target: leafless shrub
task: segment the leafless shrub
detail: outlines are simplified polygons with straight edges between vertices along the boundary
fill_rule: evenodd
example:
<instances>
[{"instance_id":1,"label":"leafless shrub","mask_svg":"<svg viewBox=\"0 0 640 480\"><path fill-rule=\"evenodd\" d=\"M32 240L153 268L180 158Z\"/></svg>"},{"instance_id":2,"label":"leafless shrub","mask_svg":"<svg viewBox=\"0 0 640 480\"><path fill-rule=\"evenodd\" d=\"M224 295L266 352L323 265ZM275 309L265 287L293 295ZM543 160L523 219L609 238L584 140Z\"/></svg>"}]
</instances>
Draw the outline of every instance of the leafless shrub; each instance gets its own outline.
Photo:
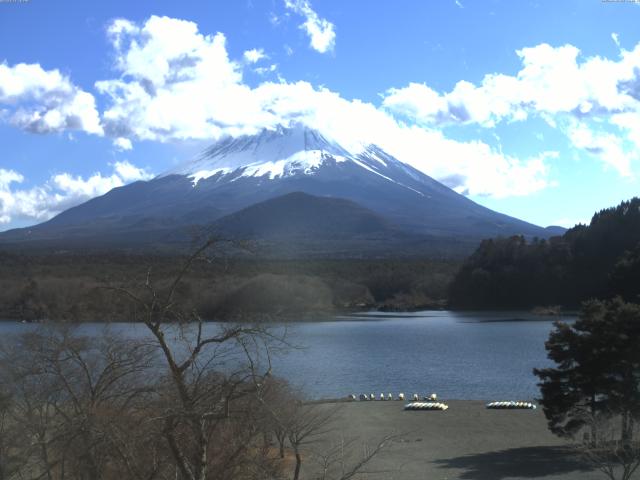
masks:
<instances>
[{"instance_id":1,"label":"leafless shrub","mask_svg":"<svg viewBox=\"0 0 640 480\"><path fill-rule=\"evenodd\" d=\"M634 421L629 425L629 420L606 412L601 412L595 415L589 415L585 422L585 427L582 432L582 438L576 447L579 454L591 465L599 470L610 480L629 480L640 466L640 429ZM625 434L621 435L624 428Z\"/></svg>"}]
</instances>

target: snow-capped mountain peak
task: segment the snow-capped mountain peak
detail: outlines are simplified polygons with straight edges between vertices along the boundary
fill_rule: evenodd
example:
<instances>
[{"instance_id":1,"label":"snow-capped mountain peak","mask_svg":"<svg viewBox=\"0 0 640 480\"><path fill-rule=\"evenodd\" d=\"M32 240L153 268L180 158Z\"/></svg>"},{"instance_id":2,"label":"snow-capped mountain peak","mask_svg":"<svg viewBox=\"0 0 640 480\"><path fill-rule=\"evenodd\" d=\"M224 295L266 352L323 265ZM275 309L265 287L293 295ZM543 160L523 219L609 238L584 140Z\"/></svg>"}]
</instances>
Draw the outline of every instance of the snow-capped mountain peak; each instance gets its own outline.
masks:
<instances>
[{"instance_id":1,"label":"snow-capped mountain peak","mask_svg":"<svg viewBox=\"0 0 640 480\"><path fill-rule=\"evenodd\" d=\"M207 148L196 158L169 171L160 176L175 174L186 176L192 179L194 186L200 181L217 175L230 176L236 179L243 177L264 177L270 179L281 178L300 174L313 175L327 161L338 163L351 162L369 171L389 180L393 181L377 170L381 167L386 167L389 157L375 146L358 153L350 152L336 143L329 140L317 131L298 124L290 128L279 126L274 129L265 129L256 135L224 139Z\"/></svg>"}]
</instances>

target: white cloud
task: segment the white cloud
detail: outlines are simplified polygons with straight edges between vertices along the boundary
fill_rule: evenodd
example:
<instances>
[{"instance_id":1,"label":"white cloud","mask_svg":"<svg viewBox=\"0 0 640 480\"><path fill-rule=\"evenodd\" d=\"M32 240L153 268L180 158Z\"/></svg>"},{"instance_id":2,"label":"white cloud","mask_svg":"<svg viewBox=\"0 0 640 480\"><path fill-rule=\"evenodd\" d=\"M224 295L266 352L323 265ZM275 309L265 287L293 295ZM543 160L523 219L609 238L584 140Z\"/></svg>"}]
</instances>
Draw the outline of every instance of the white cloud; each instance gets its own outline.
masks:
<instances>
[{"instance_id":1,"label":"white cloud","mask_svg":"<svg viewBox=\"0 0 640 480\"><path fill-rule=\"evenodd\" d=\"M250 88L243 83L241 65L229 59L225 45L226 40L223 34L201 35L195 23L166 17L152 16L142 26L116 30L111 37L116 53L116 68L120 73L120 78L96 82L96 89L110 98L111 104L103 114L103 123L106 134L116 137L162 141L173 139L205 138L214 140L225 134L255 133L260 127L272 123L272 115L262 110L255 100Z\"/></svg>"},{"instance_id":2,"label":"white cloud","mask_svg":"<svg viewBox=\"0 0 640 480\"><path fill-rule=\"evenodd\" d=\"M261 60L267 57L262 49L254 49L249 50L245 51L243 55L245 62L252 64L256 63Z\"/></svg>"},{"instance_id":3,"label":"white cloud","mask_svg":"<svg viewBox=\"0 0 640 480\"><path fill-rule=\"evenodd\" d=\"M624 139L609 132L598 131L591 128L584 122L573 121L568 128L568 135L571 141L574 146L600 158L606 165L615 169L622 177L632 177L631 161L638 158L636 151L632 151L625 148L624 143Z\"/></svg>"},{"instance_id":4,"label":"white cloud","mask_svg":"<svg viewBox=\"0 0 640 480\"><path fill-rule=\"evenodd\" d=\"M113 167L115 172L115 176L119 177L124 183L128 183L141 180L149 180L153 178L153 174L149 173L146 169L134 166L126 160L124 161L114 162Z\"/></svg>"},{"instance_id":5,"label":"white cloud","mask_svg":"<svg viewBox=\"0 0 640 480\"><path fill-rule=\"evenodd\" d=\"M578 48L568 45L554 48L546 43L517 51L523 66L514 76L493 73L486 75L479 86L465 81L459 81L449 93L440 94L424 84L411 83L405 87L388 90L382 105L394 114L426 126L438 126L454 124L477 124L490 128L503 121L512 122L522 121L536 114L555 129L558 120L575 121L590 118L612 126L634 143L640 139L640 123L635 119L640 111L640 43L631 51L622 50L619 60L611 60L596 56L580 60ZM589 151L627 177L630 173L629 149L624 147L624 140L611 133L601 134L586 138L583 130L573 128L564 130L575 146Z\"/></svg>"},{"instance_id":6,"label":"white cloud","mask_svg":"<svg viewBox=\"0 0 640 480\"><path fill-rule=\"evenodd\" d=\"M311 49L312 48L320 53L325 53L334 49L336 36L334 24L325 19L319 17L317 13L312 8L309 0L285 0L285 7L290 10L304 17L305 21L300 26L309 36Z\"/></svg>"},{"instance_id":7,"label":"white cloud","mask_svg":"<svg viewBox=\"0 0 640 480\"><path fill-rule=\"evenodd\" d=\"M457 6L462 9L464 8L463 4L459 1L461 0L455 0L455 2L456 6Z\"/></svg>"},{"instance_id":8,"label":"white cloud","mask_svg":"<svg viewBox=\"0 0 640 480\"><path fill-rule=\"evenodd\" d=\"M112 21L107 30L107 33L114 43L117 49L120 49L122 46L121 40L127 35L131 35L139 33L139 29L136 24L126 19L120 18Z\"/></svg>"},{"instance_id":9,"label":"white cloud","mask_svg":"<svg viewBox=\"0 0 640 480\"><path fill-rule=\"evenodd\" d=\"M628 112L612 115L611 119L611 123L623 131L625 137L633 146L636 151L640 151L640 111L636 111L634 112Z\"/></svg>"},{"instance_id":10,"label":"white cloud","mask_svg":"<svg viewBox=\"0 0 640 480\"><path fill-rule=\"evenodd\" d=\"M277 64L272 64L267 67L258 67L254 69L254 72L260 75L267 75L267 74L276 72L278 67Z\"/></svg>"},{"instance_id":11,"label":"white cloud","mask_svg":"<svg viewBox=\"0 0 640 480\"><path fill-rule=\"evenodd\" d=\"M96 196L104 194L112 189L137 180L147 180L153 177L145 170L137 167L126 161L113 163L113 173L107 176L97 173L85 178L67 173L63 173L52 176L45 184L26 189L14 188L14 184L20 184L24 182L24 176L12 170L0 169L0 224L6 224L16 220L44 221L65 210Z\"/></svg>"},{"instance_id":12,"label":"white cloud","mask_svg":"<svg viewBox=\"0 0 640 480\"><path fill-rule=\"evenodd\" d=\"M316 89L306 81L293 84L264 83L255 90L254 94L260 98L264 109L274 113L281 123L300 121L319 130L352 151L370 143L375 143L394 156L443 182L461 193L502 197L514 195L525 195L549 186L547 161L557 156L556 152L545 152L533 158L522 160L507 156L480 141L462 142L449 139L439 130L404 125L372 104L356 100L350 101L327 89Z\"/></svg>"},{"instance_id":13,"label":"white cloud","mask_svg":"<svg viewBox=\"0 0 640 480\"><path fill-rule=\"evenodd\" d=\"M0 104L8 107L4 116L13 124L20 128L35 133L47 133L68 130L82 130L88 133L101 135L103 133L93 95L80 89L57 70L45 70L38 64L26 64L22 63L12 66L2 63L0 67Z\"/></svg>"},{"instance_id":14,"label":"white cloud","mask_svg":"<svg viewBox=\"0 0 640 480\"><path fill-rule=\"evenodd\" d=\"M133 148L131 140L127 138L121 137L117 137L119 138L114 139L113 143L115 147L119 150L123 151L130 150Z\"/></svg>"},{"instance_id":15,"label":"white cloud","mask_svg":"<svg viewBox=\"0 0 640 480\"><path fill-rule=\"evenodd\" d=\"M640 44L632 51L623 51L619 62L597 57L590 57L582 62L578 62L579 50L570 45L554 48L547 44L542 44L535 47L522 49L517 52L522 62L522 67L516 75L489 74L484 77L480 87L465 81L459 81L451 92L439 94L425 85L410 84L406 87L390 89L384 100L384 105L396 113L408 116L424 124L475 123L492 127L495 122L503 120L515 121L526 119L529 114L551 114L566 113L578 116L612 113L638 108L637 94L634 90L639 82L640 56Z\"/></svg>"},{"instance_id":16,"label":"white cloud","mask_svg":"<svg viewBox=\"0 0 640 480\"><path fill-rule=\"evenodd\" d=\"M616 61L598 57L581 58L578 48L568 45L557 47L543 44L517 51L523 66L513 75L494 73L486 75L479 85L460 80L450 92L441 93L424 84L414 83L387 91L381 108L366 102L345 99L326 88L317 88L306 82L265 82L253 89L243 81L243 70L266 57L262 49L247 50L237 62L229 58L224 34L201 34L196 23L154 15L141 24L118 18L106 30L115 51L116 78L95 82L96 90L106 96L107 107L100 121L92 95L80 89L57 70L46 71L39 65L0 65L0 117L31 131L42 132L76 129L110 136L117 150L131 150L133 140L170 141L188 139L215 140L225 135L251 134L276 125L303 122L353 149L373 142L408 163L463 193L499 196L524 195L549 186L549 164L558 154L547 151L523 159L510 156L482 141L453 141L442 132L442 125L477 124L490 128L501 122L519 122L536 115L565 133L573 146L597 157L624 176L631 176L636 155L629 147L640 147L640 43L631 51L622 50ZM325 53L335 45L335 27L317 15L308 0L284 0L286 8L306 18L301 27L308 33L312 48ZM67 192L74 185L107 185L110 177L82 179L64 175L51 179L44 190L18 190L22 192ZM4 191L21 181L15 172L4 170ZM277 64L253 69L260 74L275 72Z\"/></svg>"},{"instance_id":17,"label":"white cloud","mask_svg":"<svg viewBox=\"0 0 640 480\"><path fill-rule=\"evenodd\" d=\"M0 224L11 222L11 217L9 214L9 202L13 202L9 190L12 183L21 183L25 178L20 174L11 170L0 169Z\"/></svg>"},{"instance_id":18,"label":"white cloud","mask_svg":"<svg viewBox=\"0 0 640 480\"><path fill-rule=\"evenodd\" d=\"M611 32L611 37L614 42L616 45L616 46L620 47L619 35L617 33L613 32L612 34Z\"/></svg>"},{"instance_id":19,"label":"white cloud","mask_svg":"<svg viewBox=\"0 0 640 480\"><path fill-rule=\"evenodd\" d=\"M510 157L480 141L460 142L449 139L437 128L408 126L373 104L357 100L348 100L325 88L316 88L307 82L265 82L253 89L243 83L241 66L228 57L223 34L206 36L199 33L196 24L168 18L152 17L141 25L120 24L112 35L119 78L96 83L97 88L109 96L110 104L103 116L106 132L115 138L120 149L129 146L124 140L139 139L166 141L185 139L214 140L224 135L252 134L275 125L302 122L351 149L357 149L369 143L376 143L393 155L461 192L496 196L523 195L549 186L547 164L554 153L545 152L528 159Z\"/></svg>"}]
</instances>

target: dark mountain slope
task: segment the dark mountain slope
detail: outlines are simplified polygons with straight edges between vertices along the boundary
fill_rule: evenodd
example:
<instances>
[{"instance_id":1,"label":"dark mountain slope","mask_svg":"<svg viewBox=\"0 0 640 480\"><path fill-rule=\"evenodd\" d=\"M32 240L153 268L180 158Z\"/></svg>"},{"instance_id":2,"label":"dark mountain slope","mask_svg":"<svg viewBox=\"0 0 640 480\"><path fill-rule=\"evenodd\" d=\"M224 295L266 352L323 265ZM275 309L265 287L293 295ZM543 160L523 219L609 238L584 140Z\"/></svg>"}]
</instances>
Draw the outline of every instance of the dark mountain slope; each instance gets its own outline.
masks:
<instances>
[{"instance_id":1,"label":"dark mountain slope","mask_svg":"<svg viewBox=\"0 0 640 480\"><path fill-rule=\"evenodd\" d=\"M347 237L376 233L397 234L396 230L389 222L379 215L351 201L337 198L318 197L301 192L294 192L253 205L216 221L213 225L214 229L224 233L241 237L260 238L279 238L308 236L328 238Z\"/></svg>"}]
</instances>

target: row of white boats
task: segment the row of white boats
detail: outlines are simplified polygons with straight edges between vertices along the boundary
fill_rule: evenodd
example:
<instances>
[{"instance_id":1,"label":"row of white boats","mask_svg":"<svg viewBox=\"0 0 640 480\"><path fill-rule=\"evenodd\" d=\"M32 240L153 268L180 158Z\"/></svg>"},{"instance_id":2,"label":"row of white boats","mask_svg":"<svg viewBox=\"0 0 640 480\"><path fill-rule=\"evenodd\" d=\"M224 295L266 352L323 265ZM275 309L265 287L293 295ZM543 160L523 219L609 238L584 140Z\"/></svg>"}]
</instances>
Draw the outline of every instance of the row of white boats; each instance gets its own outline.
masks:
<instances>
[{"instance_id":1,"label":"row of white boats","mask_svg":"<svg viewBox=\"0 0 640 480\"><path fill-rule=\"evenodd\" d=\"M448 405L436 401L438 396L434 393L427 396L422 397L423 402L420 401L420 396L415 392L412 397L412 401L404 406L405 410L439 410L443 411L449 409ZM520 401L494 401L486 404L486 409L536 409L536 405L532 402ZM396 398L391 392L386 395L383 392L378 395L372 393L370 394L362 394L358 397L353 394L348 397L350 401L355 401L359 398L360 401L390 401L395 400L400 401L404 401L405 397L404 393L399 393Z\"/></svg>"},{"instance_id":2,"label":"row of white boats","mask_svg":"<svg viewBox=\"0 0 640 480\"><path fill-rule=\"evenodd\" d=\"M373 401L377 400L382 401L393 401L391 400L404 401L405 399L405 393L399 393L397 397L394 398L393 394L389 392L386 396L384 393L380 393L379 396L373 393L370 394L360 394L359 399L361 401ZM437 399L437 395L434 393L423 397L423 400L430 401L434 401ZM417 393L413 393L413 401L419 401L420 397ZM348 397L350 401L355 401L357 398L353 393Z\"/></svg>"},{"instance_id":3,"label":"row of white boats","mask_svg":"<svg viewBox=\"0 0 640 480\"><path fill-rule=\"evenodd\" d=\"M486 408L491 409L536 409L536 405L530 402L512 401L499 401L497 402L491 402L486 405ZM445 403L439 402L412 402L405 405L404 410L438 410L443 411L449 408Z\"/></svg>"}]
</instances>

